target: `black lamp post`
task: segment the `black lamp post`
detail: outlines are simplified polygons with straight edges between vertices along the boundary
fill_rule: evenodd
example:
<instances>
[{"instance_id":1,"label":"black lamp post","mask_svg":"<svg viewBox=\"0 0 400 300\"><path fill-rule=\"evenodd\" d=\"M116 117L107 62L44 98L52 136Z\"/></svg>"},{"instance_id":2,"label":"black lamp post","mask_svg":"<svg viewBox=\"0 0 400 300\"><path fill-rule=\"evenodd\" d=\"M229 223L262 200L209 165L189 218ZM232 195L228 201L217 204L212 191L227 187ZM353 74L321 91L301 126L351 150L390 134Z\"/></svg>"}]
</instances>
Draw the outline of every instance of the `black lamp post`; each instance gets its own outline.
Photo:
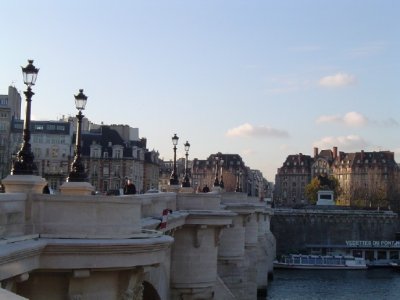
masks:
<instances>
[{"instance_id":1,"label":"black lamp post","mask_svg":"<svg viewBox=\"0 0 400 300\"><path fill-rule=\"evenodd\" d=\"M173 151L174 149L174 157L173 172L171 173L170 180L170 185L177 185L179 184L176 167L176 153L177 147L176 147L178 143L179 138L175 133L174 136L172 138L172 142L174 146Z\"/></svg>"},{"instance_id":2,"label":"black lamp post","mask_svg":"<svg viewBox=\"0 0 400 300\"><path fill-rule=\"evenodd\" d=\"M185 153L186 158L185 163L185 175L184 179L182 183L182 187L190 187L189 173L188 166L188 153L190 146L189 142L187 140L186 143L184 145L185 150L186 154Z\"/></svg>"},{"instance_id":3,"label":"black lamp post","mask_svg":"<svg viewBox=\"0 0 400 300\"><path fill-rule=\"evenodd\" d=\"M242 185L242 173L243 175L242 171L239 171L239 192L243 192Z\"/></svg>"},{"instance_id":4,"label":"black lamp post","mask_svg":"<svg viewBox=\"0 0 400 300\"><path fill-rule=\"evenodd\" d=\"M224 188L223 175L223 165L224 161L222 158L220 161L221 169L221 173L219 185L221 189L222 187L222 189Z\"/></svg>"},{"instance_id":5,"label":"black lamp post","mask_svg":"<svg viewBox=\"0 0 400 300\"><path fill-rule=\"evenodd\" d=\"M78 122L77 126L76 139L75 155L73 163L71 165L71 170L67 179L68 182L85 182L87 177L84 168L81 158L81 126L83 117L82 110L84 110L87 102L87 96L83 94L83 89L80 89L78 95L74 95L75 99L76 108L78 109L79 113L76 115Z\"/></svg>"},{"instance_id":6,"label":"black lamp post","mask_svg":"<svg viewBox=\"0 0 400 300\"><path fill-rule=\"evenodd\" d=\"M239 177L239 170L237 170L236 173L236 188L235 192L240 192Z\"/></svg>"},{"instance_id":7,"label":"black lamp post","mask_svg":"<svg viewBox=\"0 0 400 300\"><path fill-rule=\"evenodd\" d=\"M215 157L215 170L216 170L214 183L214 187L219 187L220 185L218 177L218 173L219 163L218 165L219 158L217 157Z\"/></svg>"},{"instance_id":8,"label":"black lamp post","mask_svg":"<svg viewBox=\"0 0 400 300\"><path fill-rule=\"evenodd\" d=\"M13 164L11 172L12 175L32 175L35 170L37 169L34 163L34 156L31 150L30 137L31 110L31 103L33 94L31 87L35 84L39 70L33 64L33 60L28 60L28 64L26 67L22 67L23 76L25 85L27 85L27 89L24 93L26 97L26 109L23 132L23 143L17 155L16 159Z\"/></svg>"}]
</instances>

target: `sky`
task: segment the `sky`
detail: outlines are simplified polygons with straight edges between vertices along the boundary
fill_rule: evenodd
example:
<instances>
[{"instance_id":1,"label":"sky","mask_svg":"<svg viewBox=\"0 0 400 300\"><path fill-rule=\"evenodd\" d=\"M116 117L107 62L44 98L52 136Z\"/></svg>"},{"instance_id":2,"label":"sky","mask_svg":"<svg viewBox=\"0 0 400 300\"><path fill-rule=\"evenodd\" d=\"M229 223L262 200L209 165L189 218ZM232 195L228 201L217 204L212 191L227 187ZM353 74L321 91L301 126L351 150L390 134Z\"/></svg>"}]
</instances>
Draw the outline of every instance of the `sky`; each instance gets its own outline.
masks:
<instances>
[{"instance_id":1,"label":"sky","mask_svg":"<svg viewBox=\"0 0 400 300\"><path fill-rule=\"evenodd\" d=\"M29 1L3 1L1 11L0 94L6 94L9 84L20 90L26 90L22 80L21 66L26 66L28 59L34 59L34 65L40 69L36 83L32 103L32 120L54 120L77 113L73 97L81 88L89 98L84 113L92 123L125 124L139 129L139 136L147 138L148 150L157 150L165 161L173 158L172 136L176 133L179 138L177 157L183 157L185 140L190 142L189 158L205 159L212 153L240 154L248 168L259 169L267 180L274 181L276 172L288 155L301 153L312 155L314 147L348 152L389 150L395 152L395 159L400 164L400 0L337 0L333 1L309 0L241 0L164 1L43 0Z\"/></svg>"}]
</instances>

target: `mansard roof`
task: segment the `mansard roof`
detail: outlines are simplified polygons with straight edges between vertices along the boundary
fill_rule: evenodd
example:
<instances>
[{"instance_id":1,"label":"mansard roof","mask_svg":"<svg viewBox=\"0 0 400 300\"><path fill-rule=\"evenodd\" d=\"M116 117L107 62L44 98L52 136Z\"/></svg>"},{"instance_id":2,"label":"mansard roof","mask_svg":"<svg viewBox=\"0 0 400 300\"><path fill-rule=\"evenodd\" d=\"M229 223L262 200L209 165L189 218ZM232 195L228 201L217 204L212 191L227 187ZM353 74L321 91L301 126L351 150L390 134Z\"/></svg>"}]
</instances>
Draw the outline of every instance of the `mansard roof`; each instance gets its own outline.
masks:
<instances>
[{"instance_id":1,"label":"mansard roof","mask_svg":"<svg viewBox=\"0 0 400 300\"><path fill-rule=\"evenodd\" d=\"M333 160L334 159L332 150L328 149L324 150L321 150L319 154L318 153L317 158L322 158L326 160L331 163Z\"/></svg>"},{"instance_id":2,"label":"mansard roof","mask_svg":"<svg viewBox=\"0 0 400 300\"><path fill-rule=\"evenodd\" d=\"M297 167L300 165L306 167L310 167L313 162L313 158L312 157L308 155L303 155L302 153L298 153L300 154L288 155L283 165L283 167L292 168Z\"/></svg>"},{"instance_id":3,"label":"mansard roof","mask_svg":"<svg viewBox=\"0 0 400 300\"><path fill-rule=\"evenodd\" d=\"M397 163L394 159L394 152L386 151L372 152L368 152L363 151L359 152L349 153L344 153L344 155L340 157L340 161L337 162L347 166L352 167L366 166L364 165L370 166L375 165L379 167L382 166L386 166L392 168L397 167Z\"/></svg>"},{"instance_id":4,"label":"mansard roof","mask_svg":"<svg viewBox=\"0 0 400 300\"><path fill-rule=\"evenodd\" d=\"M68 122L58 121L42 121L32 120L30 124L30 130L31 134L52 134L65 135L69 135L70 131L70 125ZM23 128L24 120L12 118L11 123L11 132L22 132Z\"/></svg>"},{"instance_id":5,"label":"mansard roof","mask_svg":"<svg viewBox=\"0 0 400 300\"><path fill-rule=\"evenodd\" d=\"M119 145L123 147L123 157L132 157L132 148L134 147L143 148L144 140L136 141L124 141L116 130L112 129L108 126L102 126L98 129L87 132L82 133L82 155L86 156L90 156L90 147L93 143L100 145L102 149L102 153L107 152L111 158L112 152L112 146ZM74 133L73 139L74 143L76 138Z\"/></svg>"}]
</instances>

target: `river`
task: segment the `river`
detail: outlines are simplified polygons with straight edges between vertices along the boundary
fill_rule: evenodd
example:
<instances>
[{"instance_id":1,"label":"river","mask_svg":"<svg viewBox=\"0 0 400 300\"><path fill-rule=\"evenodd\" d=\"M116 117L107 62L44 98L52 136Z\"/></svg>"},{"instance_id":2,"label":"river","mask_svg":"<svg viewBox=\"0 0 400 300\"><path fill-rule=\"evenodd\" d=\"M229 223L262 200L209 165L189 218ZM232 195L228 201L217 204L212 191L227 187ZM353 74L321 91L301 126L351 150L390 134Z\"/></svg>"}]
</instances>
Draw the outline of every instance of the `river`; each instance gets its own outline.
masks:
<instances>
[{"instance_id":1,"label":"river","mask_svg":"<svg viewBox=\"0 0 400 300\"><path fill-rule=\"evenodd\" d=\"M352 270L274 270L274 279L269 283L267 300L279 300L294 299L298 300L305 299L309 300L320 299L328 300L333 299L337 300L341 299L364 300L383 300L400 299L400 272L387 268L380 269Z\"/></svg>"}]
</instances>

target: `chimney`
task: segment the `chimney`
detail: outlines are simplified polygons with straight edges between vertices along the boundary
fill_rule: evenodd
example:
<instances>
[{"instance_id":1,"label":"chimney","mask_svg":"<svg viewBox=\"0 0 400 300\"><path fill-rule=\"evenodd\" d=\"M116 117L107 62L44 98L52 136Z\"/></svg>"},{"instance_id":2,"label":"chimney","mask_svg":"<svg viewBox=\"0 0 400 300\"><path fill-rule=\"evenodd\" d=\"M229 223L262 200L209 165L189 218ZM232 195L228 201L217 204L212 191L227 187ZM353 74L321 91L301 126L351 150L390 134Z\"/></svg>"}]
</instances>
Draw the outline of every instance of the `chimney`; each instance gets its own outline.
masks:
<instances>
[{"instance_id":1,"label":"chimney","mask_svg":"<svg viewBox=\"0 0 400 300\"><path fill-rule=\"evenodd\" d=\"M364 150L361 150L361 158L360 156L361 162L363 162L364 158Z\"/></svg>"},{"instance_id":2,"label":"chimney","mask_svg":"<svg viewBox=\"0 0 400 300\"><path fill-rule=\"evenodd\" d=\"M338 152L338 148L336 146L334 147L333 148L333 159L335 160L337 157Z\"/></svg>"},{"instance_id":3,"label":"chimney","mask_svg":"<svg viewBox=\"0 0 400 300\"><path fill-rule=\"evenodd\" d=\"M314 147L314 157L315 159L318 155L318 147Z\"/></svg>"}]
</instances>

